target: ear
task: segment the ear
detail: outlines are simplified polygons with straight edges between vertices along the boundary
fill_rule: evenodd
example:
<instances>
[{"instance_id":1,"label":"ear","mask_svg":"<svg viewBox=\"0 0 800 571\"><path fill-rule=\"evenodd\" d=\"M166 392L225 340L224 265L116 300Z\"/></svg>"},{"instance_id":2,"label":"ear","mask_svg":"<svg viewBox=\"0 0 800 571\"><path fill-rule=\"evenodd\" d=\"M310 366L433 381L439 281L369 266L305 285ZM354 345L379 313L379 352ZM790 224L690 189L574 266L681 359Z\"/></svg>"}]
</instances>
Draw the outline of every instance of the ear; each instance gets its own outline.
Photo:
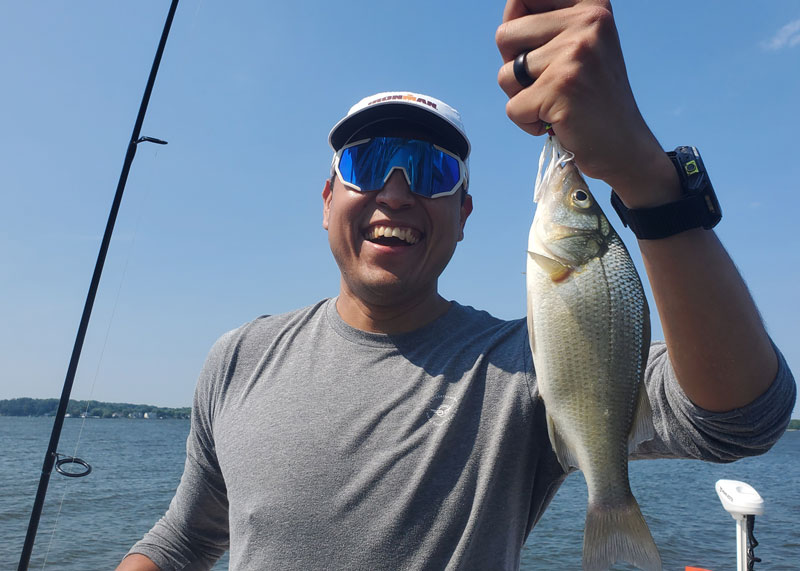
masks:
<instances>
[{"instance_id":1,"label":"ear","mask_svg":"<svg viewBox=\"0 0 800 571\"><path fill-rule=\"evenodd\" d=\"M331 181L329 178L325 183L322 193L323 203L323 229L328 230L329 219L330 205L332 198L332 190Z\"/></svg>"},{"instance_id":2,"label":"ear","mask_svg":"<svg viewBox=\"0 0 800 571\"><path fill-rule=\"evenodd\" d=\"M464 198L464 202L461 206L460 215L460 230L458 242L464 239L464 229L466 221L473 209L472 194L466 194Z\"/></svg>"}]
</instances>

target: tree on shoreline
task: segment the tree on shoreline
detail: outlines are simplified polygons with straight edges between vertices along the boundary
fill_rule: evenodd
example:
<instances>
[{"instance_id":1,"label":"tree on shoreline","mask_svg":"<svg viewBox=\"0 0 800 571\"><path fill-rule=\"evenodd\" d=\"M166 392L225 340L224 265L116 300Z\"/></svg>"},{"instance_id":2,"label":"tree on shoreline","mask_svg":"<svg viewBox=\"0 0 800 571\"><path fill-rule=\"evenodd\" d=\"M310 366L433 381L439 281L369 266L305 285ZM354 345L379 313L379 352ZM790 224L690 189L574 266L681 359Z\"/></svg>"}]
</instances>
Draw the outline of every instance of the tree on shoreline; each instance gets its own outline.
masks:
<instances>
[{"instance_id":1,"label":"tree on shoreline","mask_svg":"<svg viewBox=\"0 0 800 571\"><path fill-rule=\"evenodd\" d=\"M67 414L73 417L87 416L97 418L176 418L185 419L190 417L191 409L187 407L178 408L158 407L153 405L122 403L110 403L91 400L70 400L67 409ZM0 416L55 416L58 407L59 399L37 399L24 397L20 398L0 400Z\"/></svg>"}]
</instances>

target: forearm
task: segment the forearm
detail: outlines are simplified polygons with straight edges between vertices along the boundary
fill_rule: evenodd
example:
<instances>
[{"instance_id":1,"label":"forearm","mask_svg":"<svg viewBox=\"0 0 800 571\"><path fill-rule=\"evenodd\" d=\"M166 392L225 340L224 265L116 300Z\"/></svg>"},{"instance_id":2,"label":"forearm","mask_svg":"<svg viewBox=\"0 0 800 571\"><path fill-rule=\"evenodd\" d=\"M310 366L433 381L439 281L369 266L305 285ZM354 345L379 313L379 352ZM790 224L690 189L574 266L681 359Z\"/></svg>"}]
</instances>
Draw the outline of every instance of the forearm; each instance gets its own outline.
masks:
<instances>
[{"instance_id":1,"label":"forearm","mask_svg":"<svg viewBox=\"0 0 800 571\"><path fill-rule=\"evenodd\" d=\"M115 571L160 571L160 568L148 558L146 556L138 554L131 554L124 558Z\"/></svg>"},{"instance_id":2,"label":"forearm","mask_svg":"<svg viewBox=\"0 0 800 571\"><path fill-rule=\"evenodd\" d=\"M695 404L710 411L727 411L747 405L767 390L777 371L777 358L756 307L741 276L714 232L696 228L662 240L640 240L639 244L658 309L671 362L682 389Z\"/></svg>"},{"instance_id":3,"label":"forearm","mask_svg":"<svg viewBox=\"0 0 800 571\"><path fill-rule=\"evenodd\" d=\"M777 371L778 361L758 311L739 272L714 232L698 228L657 240L639 240L639 245L660 317L669 354L677 379L687 396L698 406L711 411L727 411L749 404L768 389ZM649 177L649 182L644 183L631 176L614 188L628 207L645 208L675 200L681 196L681 188L674 168L661 149L646 169L641 169L637 174Z\"/></svg>"}]
</instances>

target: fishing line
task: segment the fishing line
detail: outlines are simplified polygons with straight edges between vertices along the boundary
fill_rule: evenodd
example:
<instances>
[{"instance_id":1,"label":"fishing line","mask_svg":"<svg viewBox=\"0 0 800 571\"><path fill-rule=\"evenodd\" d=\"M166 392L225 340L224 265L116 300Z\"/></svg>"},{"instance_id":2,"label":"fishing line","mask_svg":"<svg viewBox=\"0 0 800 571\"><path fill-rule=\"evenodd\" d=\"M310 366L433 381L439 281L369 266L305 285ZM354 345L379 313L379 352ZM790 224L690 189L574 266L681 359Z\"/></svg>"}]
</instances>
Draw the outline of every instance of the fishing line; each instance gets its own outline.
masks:
<instances>
[{"instance_id":1,"label":"fishing line","mask_svg":"<svg viewBox=\"0 0 800 571\"><path fill-rule=\"evenodd\" d=\"M190 30L194 30L198 17L201 7L203 7L204 1L200 0L197 5L197 7L194 12L192 20L190 26Z\"/></svg>"},{"instance_id":2,"label":"fishing line","mask_svg":"<svg viewBox=\"0 0 800 571\"><path fill-rule=\"evenodd\" d=\"M57 453L60 459L56 461L55 468L60 474L72 478L81 477L89 474L92 468L88 463L77 456L95 389L115 318L117 309L126 277L129 264L136 246L136 239L152 189L152 183L146 184L142 199L136 216L131 240L123 266L100 352L88 396L75 444L72 456L67 456ZM52 546L65 500L70 489L66 481L63 486L63 492L55 518L45 553L42 568L44 570ZM154 162L149 163L149 172L145 179L153 181L154 163L158 157L158 150L156 146L153 157ZM71 472L60 468L65 464L77 464L84 469L78 472Z\"/></svg>"}]
</instances>

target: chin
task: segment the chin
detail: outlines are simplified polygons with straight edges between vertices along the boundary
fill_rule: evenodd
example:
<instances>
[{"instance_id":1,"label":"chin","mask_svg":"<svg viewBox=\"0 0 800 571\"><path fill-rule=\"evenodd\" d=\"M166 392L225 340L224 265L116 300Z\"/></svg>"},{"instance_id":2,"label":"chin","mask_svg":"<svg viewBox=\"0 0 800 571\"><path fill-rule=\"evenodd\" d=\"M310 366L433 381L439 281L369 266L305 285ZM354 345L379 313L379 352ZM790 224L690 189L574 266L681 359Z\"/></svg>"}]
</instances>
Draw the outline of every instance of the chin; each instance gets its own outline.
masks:
<instances>
[{"instance_id":1,"label":"chin","mask_svg":"<svg viewBox=\"0 0 800 571\"><path fill-rule=\"evenodd\" d=\"M381 306L401 304L410 299L422 296L421 292L409 287L409 285L396 277L393 279L385 279L363 282L354 287L350 287L351 291L360 299L367 303Z\"/></svg>"}]
</instances>

